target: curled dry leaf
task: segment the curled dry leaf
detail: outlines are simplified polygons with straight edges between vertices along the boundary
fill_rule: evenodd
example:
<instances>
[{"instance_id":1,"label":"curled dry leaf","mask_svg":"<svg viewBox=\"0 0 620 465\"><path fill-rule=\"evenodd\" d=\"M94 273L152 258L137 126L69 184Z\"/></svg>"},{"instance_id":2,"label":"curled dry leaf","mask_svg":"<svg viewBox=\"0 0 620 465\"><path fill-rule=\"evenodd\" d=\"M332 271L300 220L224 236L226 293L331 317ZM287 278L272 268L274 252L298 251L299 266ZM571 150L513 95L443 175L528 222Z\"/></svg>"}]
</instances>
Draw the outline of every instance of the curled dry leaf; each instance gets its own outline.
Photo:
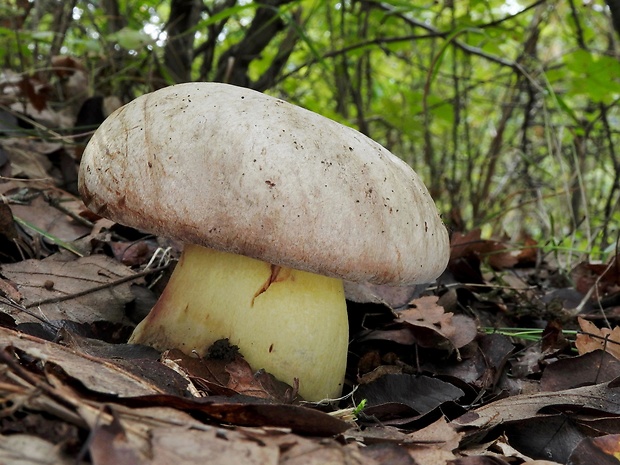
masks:
<instances>
[{"instance_id":1,"label":"curled dry leaf","mask_svg":"<svg viewBox=\"0 0 620 465\"><path fill-rule=\"evenodd\" d=\"M577 318L582 332L577 335L575 343L580 355L597 350L603 350L614 356L615 358L620 360L620 327L616 326L613 330L606 328L599 329L595 324L582 318Z\"/></svg>"},{"instance_id":2,"label":"curled dry leaf","mask_svg":"<svg viewBox=\"0 0 620 465\"><path fill-rule=\"evenodd\" d=\"M153 241L149 241L141 240L142 241L130 242L110 241L109 245L116 259L120 262L127 266L137 266L146 264L156 251L157 247L157 243Z\"/></svg>"},{"instance_id":3,"label":"curled dry leaf","mask_svg":"<svg viewBox=\"0 0 620 465\"><path fill-rule=\"evenodd\" d=\"M542 409L553 407L560 407L573 406L579 409L590 409L616 415L620 413L620 406L617 401L620 389L614 382L599 384L554 392L543 392L532 394L524 394L510 397L492 402L481 407L470 411L452 421L457 428L469 435L485 432L501 424L537 417Z\"/></svg>"},{"instance_id":4,"label":"curled dry leaf","mask_svg":"<svg viewBox=\"0 0 620 465\"><path fill-rule=\"evenodd\" d=\"M575 288L580 292L584 294L588 293L592 287L596 286L595 298L604 295L620 291L620 263L618 256L614 256L608 264L596 264L584 262L579 263L571 272L571 278L575 284Z\"/></svg>"},{"instance_id":5,"label":"curled dry leaf","mask_svg":"<svg viewBox=\"0 0 620 465\"><path fill-rule=\"evenodd\" d=\"M139 396L168 393L175 373L168 369L168 378L166 383L155 384L146 377L140 376L111 360L107 360L81 354L74 350L21 333L0 327L0 351L5 351L8 357L11 352L17 351L39 361L43 366L47 365L60 367L68 376L80 382L88 389L93 392L121 397Z\"/></svg>"},{"instance_id":6,"label":"curled dry leaf","mask_svg":"<svg viewBox=\"0 0 620 465\"><path fill-rule=\"evenodd\" d=\"M23 297L16 287L16 285L7 280L0 278L0 296L5 297L9 299L14 302L20 302Z\"/></svg>"},{"instance_id":7,"label":"curled dry leaf","mask_svg":"<svg viewBox=\"0 0 620 465\"><path fill-rule=\"evenodd\" d=\"M232 353L229 359L212 358L208 357L204 358L189 356L176 349L172 349L162 354L162 361L167 364L176 364L186 377L199 389L210 395L220 395L229 397L238 394L287 403L291 403L297 391L287 384L278 380L272 375L263 370L255 371L239 353Z\"/></svg>"},{"instance_id":8,"label":"curled dry leaf","mask_svg":"<svg viewBox=\"0 0 620 465\"><path fill-rule=\"evenodd\" d=\"M451 261L474 255L487 262L495 269L504 269L514 267L519 261L520 250L511 251L507 246L497 241L481 239L481 229L475 229L466 234L458 233L453 234L451 241Z\"/></svg>"},{"instance_id":9,"label":"curled dry leaf","mask_svg":"<svg viewBox=\"0 0 620 465\"><path fill-rule=\"evenodd\" d=\"M364 443L368 448L384 446L405 446L400 450L407 450L409 456L416 460L411 462L406 461L400 462L385 460L385 452L395 453L394 448L381 451L376 450L370 455L376 459L383 458L379 463L392 464L403 463L425 465L443 464L456 458L452 451L458 449L459 442L464 433L458 433L453 425L449 424L445 417L441 417L431 424L411 433L407 433L398 428L390 426L368 426L363 429L350 429L343 435L346 440L354 439L359 443Z\"/></svg>"},{"instance_id":10,"label":"curled dry leaf","mask_svg":"<svg viewBox=\"0 0 620 465\"><path fill-rule=\"evenodd\" d=\"M451 313L445 313L444 308L437 304L439 298L435 296L426 296L415 300L410 303L411 308L399 312L396 321L407 324L414 335L418 344L423 347L443 347L447 341L453 347L458 349L473 341L477 334L477 328L474 320L463 315L455 315Z\"/></svg>"},{"instance_id":11,"label":"curled dry leaf","mask_svg":"<svg viewBox=\"0 0 620 465\"><path fill-rule=\"evenodd\" d=\"M97 465L133 465L137 464L164 465L175 463L181 463L185 465L242 463L250 465L255 464L278 465L278 450L276 446L253 439L242 432L214 428L194 420L190 415L168 408L127 409L121 406L116 405L106 409L102 415L91 419L84 408L81 413L88 418L91 431L90 453Z\"/></svg>"}]
</instances>

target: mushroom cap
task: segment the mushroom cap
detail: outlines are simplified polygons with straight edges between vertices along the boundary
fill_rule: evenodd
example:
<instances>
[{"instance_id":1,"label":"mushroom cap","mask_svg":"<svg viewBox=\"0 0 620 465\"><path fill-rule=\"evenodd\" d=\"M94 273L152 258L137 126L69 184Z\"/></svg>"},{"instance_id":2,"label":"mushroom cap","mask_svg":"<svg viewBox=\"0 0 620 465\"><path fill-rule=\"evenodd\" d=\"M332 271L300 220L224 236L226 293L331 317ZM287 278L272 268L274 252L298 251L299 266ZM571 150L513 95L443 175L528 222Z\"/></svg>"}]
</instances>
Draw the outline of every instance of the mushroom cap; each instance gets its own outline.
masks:
<instances>
[{"instance_id":1,"label":"mushroom cap","mask_svg":"<svg viewBox=\"0 0 620 465\"><path fill-rule=\"evenodd\" d=\"M86 205L97 214L129 226L186 242L256 258L271 263L351 281L401 285L433 281L445 269L449 255L449 237L429 192L412 168L379 144L355 130L274 97L245 88L219 83L182 83L141 96L111 114L97 130L84 151L79 174L79 190Z\"/></svg>"}]
</instances>

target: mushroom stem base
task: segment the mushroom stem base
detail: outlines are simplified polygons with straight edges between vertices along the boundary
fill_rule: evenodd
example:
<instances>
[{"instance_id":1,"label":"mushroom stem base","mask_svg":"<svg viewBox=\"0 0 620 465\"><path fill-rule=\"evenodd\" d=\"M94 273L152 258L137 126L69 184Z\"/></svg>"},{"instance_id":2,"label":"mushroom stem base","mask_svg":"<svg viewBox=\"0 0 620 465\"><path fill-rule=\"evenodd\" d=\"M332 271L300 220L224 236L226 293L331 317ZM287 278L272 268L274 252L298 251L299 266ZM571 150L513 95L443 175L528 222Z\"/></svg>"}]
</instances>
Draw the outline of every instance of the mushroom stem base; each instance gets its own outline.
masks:
<instances>
[{"instance_id":1,"label":"mushroom stem base","mask_svg":"<svg viewBox=\"0 0 620 465\"><path fill-rule=\"evenodd\" d=\"M298 379L300 396L312 401L337 397L341 394L346 364L348 340L348 324L342 280L269 264L259 260L193 245L187 245L167 286L152 311L136 328L129 342L149 345L161 350L176 348L190 355L194 351L204 356L211 344L219 339L226 338L237 347L255 371L262 368L291 385Z\"/></svg>"}]
</instances>

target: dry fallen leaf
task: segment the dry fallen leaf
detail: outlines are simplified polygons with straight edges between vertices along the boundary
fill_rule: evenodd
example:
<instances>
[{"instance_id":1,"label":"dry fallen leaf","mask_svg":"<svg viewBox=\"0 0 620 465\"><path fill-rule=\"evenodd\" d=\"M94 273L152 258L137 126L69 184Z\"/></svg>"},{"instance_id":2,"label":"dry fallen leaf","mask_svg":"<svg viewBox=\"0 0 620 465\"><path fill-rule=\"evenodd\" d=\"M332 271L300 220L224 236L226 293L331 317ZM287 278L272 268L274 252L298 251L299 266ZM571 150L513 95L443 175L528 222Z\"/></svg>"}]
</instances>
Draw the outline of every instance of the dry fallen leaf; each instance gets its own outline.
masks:
<instances>
[{"instance_id":1,"label":"dry fallen leaf","mask_svg":"<svg viewBox=\"0 0 620 465\"><path fill-rule=\"evenodd\" d=\"M51 143L32 140L22 137L2 139L1 147L9 154L11 166L11 176L15 178L42 179L50 180L49 172L52 166L47 155L63 147L60 143Z\"/></svg>"},{"instance_id":2,"label":"dry fallen leaf","mask_svg":"<svg viewBox=\"0 0 620 465\"><path fill-rule=\"evenodd\" d=\"M12 264L3 264L0 270L1 275L18 284L18 290L23 297L22 304L24 308L20 309L0 303L0 309L14 317L17 323L46 321L71 320L80 323L88 323L101 320L116 323L125 323L125 305L134 298L131 292L129 278L135 273L127 267L104 255L95 255L78 259L62 260L56 254L43 260L27 260Z\"/></svg>"},{"instance_id":3,"label":"dry fallen leaf","mask_svg":"<svg viewBox=\"0 0 620 465\"><path fill-rule=\"evenodd\" d=\"M370 383L360 385L353 395L357 404L366 399L365 414L381 419L392 416L394 408L398 408L411 417L419 415L425 415L444 404L458 400L464 395L464 391L452 384L427 376L417 376L409 374L387 374ZM404 405L407 409L401 409Z\"/></svg>"},{"instance_id":4,"label":"dry fallen leaf","mask_svg":"<svg viewBox=\"0 0 620 465\"><path fill-rule=\"evenodd\" d=\"M32 393L40 390L36 384L30 389L22 387L5 392L6 386L3 382L3 373L0 369L0 398L10 392L15 403L21 405L36 405L41 409L44 402L56 415L60 409L65 409L65 415L75 421L75 415L66 411L66 406L82 405L85 387L90 397L99 398L109 406L114 402L133 407L169 407L179 410L203 414L208 418L227 423L246 426L274 426L316 436L332 436L343 432L350 427L347 423L321 411L297 405L273 403L245 396L229 399L218 396L202 398L196 398L183 390L187 383L183 377L159 363L157 367L150 365L150 373L140 369L141 359L131 360L111 360L78 353L74 348L70 349L57 344L0 327L0 366L5 365L11 370L19 370L18 376L28 380L31 385L36 376L20 367L24 359L37 369L40 385L54 386L54 396L43 398ZM101 407L94 407L88 403L79 414L84 417L93 414L92 425L97 424ZM161 370L161 376L154 377L152 371ZM63 399L63 405L56 405L59 398ZM75 385L84 387L74 390ZM135 350L139 350L139 346L132 346Z\"/></svg>"},{"instance_id":5,"label":"dry fallen leaf","mask_svg":"<svg viewBox=\"0 0 620 465\"><path fill-rule=\"evenodd\" d=\"M605 328L600 329L593 323L580 317L579 316L578 321L582 332L576 335L575 345L578 350L580 355L597 350L604 350L620 360L620 328L618 325L612 330Z\"/></svg>"},{"instance_id":6,"label":"dry fallen leaf","mask_svg":"<svg viewBox=\"0 0 620 465\"><path fill-rule=\"evenodd\" d=\"M451 346L458 349L473 341L477 334L477 328L473 319L463 315L455 315L451 313L445 313L444 308L437 304L439 298L435 296L426 296L413 300L410 304L411 308L398 312L398 317L395 321L408 324L415 337L417 343L423 347L443 347L446 339Z\"/></svg>"},{"instance_id":7,"label":"dry fallen leaf","mask_svg":"<svg viewBox=\"0 0 620 465\"><path fill-rule=\"evenodd\" d=\"M580 442L571 455L569 459L569 463L574 464L596 464L600 465L615 464L619 463L620 451L620 434L613 434L592 438L587 438Z\"/></svg>"},{"instance_id":8,"label":"dry fallen leaf","mask_svg":"<svg viewBox=\"0 0 620 465\"><path fill-rule=\"evenodd\" d=\"M239 393L262 398L268 398L269 394L264 390L259 381L255 378L254 373L249 364L242 358L237 356L234 362L228 363L225 368L226 372L230 375L227 387Z\"/></svg>"},{"instance_id":9,"label":"dry fallen leaf","mask_svg":"<svg viewBox=\"0 0 620 465\"><path fill-rule=\"evenodd\" d=\"M558 391L588 385L611 381L620 376L620 361L612 355L599 350L595 350L576 357L562 358L548 365L543 372L540 384L541 391Z\"/></svg>"},{"instance_id":10,"label":"dry fallen leaf","mask_svg":"<svg viewBox=\"0 0 620 465\"><path fill-rule=\"evenodd\" d=\"M103 421L93 418L90 452L96 465L134 465L139 464L160 465L181 464L185 465L222 464L241 463L251 465L277 465L279 453L277 446L260 442L239 431L227 430L206 425L195 420L189 415L170 409L127 409L120 406L115 406L106 412Z\"/></svg>"},{"instance_id":11,"label":"dry fallen leaf","mask_svg":"<svg viewBox=\"0 0 620 465\"><path fill-rule=\"evenodd\" d=\"M30 199L28 204L16 204L11 206L14 215L27 223L36 227L50 235L65 242L71 242L89 233L91 228L83 224L78 223L69 216L66 212L74 213L77 215L82 204L80 200L73 197L58 190L50 189L43 191L39 191L35 189L28 189L28 196L35 197ZM54 206L58 205L60 209Z\"/></svg>"},{"instance_id":12,"label":"dry fallen leaf","mask_svg":"<svg viewBox=\"0 0 620 465\"><path fill-rule=\"evenodd\" d=\"M23 298L22 294L17 290L16 285L7 280L0 277L0 296L6 297L13 302L19 303Z\"/></svg>"},{"instance_id":13,"label":"dry fallen leaf","mask_svg":"<svg viewBox=\"0 0 620 465\"><path fill-rule=\"evenodd\" d=\"M12 435L0 435L0 463L4 464L21 465L37 464L38 465L74 465L82 463L77 461L61 451L56 445L36 436L27 434L14 434Z\"/></svg>"},{"instance_id":14,"label":"dry fallen leaf","mask_svg":"<svg viewBox=\"0 0 620 465\"><path fill-rule=\"evenodd\" d=\"M466 234L458 233L454 233L451 238L451 262L461 258L466 258L470 256L476 256L489 263L490 266L495 269L504 269L514 267L519 261L521 250L512 250L500 242L493 240L481 239L481 229L475 229Z\"/></svg>"},{"instance_id":15,"label":"dry fallen leaf","mask_svg":"<svg viewBox=\"0 0 620 465\"><path fill-rule=\"evenodd\" d=\"M229 359L189 356L175 349L162 353L162 361L172 367L176 366L183 374L189 380L199 389L204 390L205 395L221 395L229 397L238 394L287 403L291 403L295 397L296 391L287 384L278 380L272 375L263 370L255 371L243 357L234 350L230 353Z\"/></svg>"},{"instance_id":16,"label":"dry fallen leaf","mask_svg":"<svg viewBox=\"0 0 620 465\"><path fill-rule=\"evenodd\" d=\"M136 375L113 361L80 354L73 350L60 345L8 329L0 327L0 351L5 351L6 355L15 351L39 361L43 366L47 365L59 367L70 377L80 382L88 389L94 392L121 397L140 396L172 392L164 386L158 386L150 382L148 378ZM169 375L168 386L172 386L172 380L175 373L168 369Z\"/></svg>"},{"instance_id":17,"label":"dry fallen leaf","mask_svg":"<svg viewBox=\"0 0 620 465\"><path fill-rule=\"evenodd\" d=\"M518 395L499 400L470 411L451 422L468 434L478 433L489 430L501 424L536 417L542 408L557 406L574 406L579 409L587 408L612 414L620 414L620 406L616 399L620 391L619 387L612 383L602 383L600 384L561 391Z\"/></svg>"},{"instance_id":18,"label":"dry fallen leaf","mask_svg":"<svg viewBox=\"0 0 620 465\"><path fill-rule=\"evenodd\" d=\"M618 256L614 256L607 264L599 264L584 262L579 263L571 272L571 278L575 284L575 289L584 294L588 293L592 287L596 286L595 298L611 293L620 291L620 261Z\"/></svg>"}]
</instances>

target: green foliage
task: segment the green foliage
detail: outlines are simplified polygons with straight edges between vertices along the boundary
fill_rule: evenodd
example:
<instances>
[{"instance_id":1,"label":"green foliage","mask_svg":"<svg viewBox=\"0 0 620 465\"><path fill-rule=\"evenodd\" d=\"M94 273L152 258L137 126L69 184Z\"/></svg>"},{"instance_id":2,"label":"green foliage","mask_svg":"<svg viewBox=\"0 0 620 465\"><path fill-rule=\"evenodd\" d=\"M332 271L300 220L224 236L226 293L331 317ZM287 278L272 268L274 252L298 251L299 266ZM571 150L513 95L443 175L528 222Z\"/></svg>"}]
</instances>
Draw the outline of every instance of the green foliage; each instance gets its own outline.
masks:
<instances>
[{"instance_id":1,"label":"green foliage","mask_svg":"<svg viewBox=\"0 0 620 465\"><path fill-rule=\"evenodd\" d=\"M362 399L356 407L354 408L353 415L356 418L358 418L365 408L367 404L367 399Z\"/></svg>"},{"instance_id":2,"label":"green foliage","mask_svg":"<svg viewBox=\"0 0 620 465\"><path fill-rule=\"evenodd\" d=\"M366 1L284 0L270 2L205 0L198 18L183 34L193 37L192 80L234 79L225 69L247 59L244 85L262 84L260 88L367 133L408 162L421 174L451 227L467 229L478 225L495 234L532 235L545 240L551 235L559 248L605 253L616 241L620 195L619 115L620 66L617 31L611 30L609 11L590 1L571 8L571 2L504 2L500 0L457 2ZM116 93L127 99L173 81L173 74L165 67L166 24L172 20L170 2L119 0L120 19L103 10L102 2L78 0L60 47L55 50L60 3L49 0L37 3L37 12L26 14L12 3L0 10L10 21L0 23L0 57L5 67L23 72L46 68L51 52L78 56L92 72L93 92ZM251 50L270 31L265 45Z\"/></svg>"},{"instance_id":3,"label":"green foliage","mask_svg":"<svg viewBox=\"0 0 620 465\"><path fill-rule=\"evenodd\" d=\"M617 58L605 56L598 56L584 50L577 50L564 56L563 60L565 67L561 79L567 83L567 96L587 96L591 102L609 104L620 97L620 63Z\"/></svg>"},{"instance_id":4,"label":"green foliage","mask_svg":"<svg viewBox=\"0 0 620 465\"><path fill-rule=\"evenodd\" d=\"M126 27L110 34L106 37L107 41L118 44L122 48L128 51L134 51L139 50L148 45L153 45L154 40L142 30L137 30Z\"/></svg>"}]
</instances>

